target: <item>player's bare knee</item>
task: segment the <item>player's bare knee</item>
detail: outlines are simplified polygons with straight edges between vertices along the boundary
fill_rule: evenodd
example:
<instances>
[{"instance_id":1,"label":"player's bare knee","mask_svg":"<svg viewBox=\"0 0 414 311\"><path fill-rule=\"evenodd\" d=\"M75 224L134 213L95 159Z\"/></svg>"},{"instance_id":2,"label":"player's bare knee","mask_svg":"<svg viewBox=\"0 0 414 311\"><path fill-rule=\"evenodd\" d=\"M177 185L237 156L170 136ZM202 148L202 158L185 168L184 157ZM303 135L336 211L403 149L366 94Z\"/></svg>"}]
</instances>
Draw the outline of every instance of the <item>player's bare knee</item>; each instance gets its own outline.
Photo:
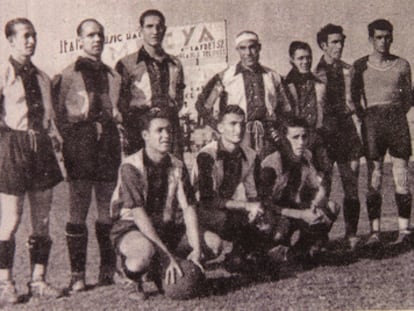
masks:
<instances>
[{"instance_id":1,"label":"player's bare knee","mask_svg":"<svg viewBox=\"0 0 414 311\"><path fill-rule=\"evenodd\" d=\"M210 231L205 231L203 236L204 240L209 252L211 252L214 257L217 257L222 253L223 249L223 242L221 238L216 234Z\"/></svg>"}]
</instances>

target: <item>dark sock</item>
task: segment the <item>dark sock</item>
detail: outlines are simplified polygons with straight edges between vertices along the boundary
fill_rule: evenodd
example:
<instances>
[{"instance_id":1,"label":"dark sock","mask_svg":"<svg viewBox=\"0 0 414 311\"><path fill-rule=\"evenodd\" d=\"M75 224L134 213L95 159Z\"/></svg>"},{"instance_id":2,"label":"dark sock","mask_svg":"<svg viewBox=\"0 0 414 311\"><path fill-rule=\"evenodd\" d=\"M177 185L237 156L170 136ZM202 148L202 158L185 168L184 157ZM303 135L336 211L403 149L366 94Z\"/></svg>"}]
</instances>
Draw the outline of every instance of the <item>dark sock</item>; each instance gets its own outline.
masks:
<instances>
[{"instance_id":1,"label":"dark sock","mask_svg":"<svg viewBox=\"0 0 414 311\"><path fill-rule=\"evenodd\" d=\"M358 226L360 211L360 203L358 199L355 199L345 198L343 204L343 211L344 215L345 227L346 236L352 236L356 235Z\"/></svg>"},{"instance_id":2,"label":"dark sock","mask_svg":"<svg viewBox=\"0 0 414 311\"><path fill-rule=\"evenodd\" d=\"M116 254L113 246L110 239L110 232L112 228L112 224L107 224L96 222L95 227L96 236L99 247L100 253L100 266L111 266L115 268L116 264Z\"/></svg>"},{"instance_id":3,"label":"dark sock","mask_svg":"<svg viewBox=\"0 0 414 311\"><path fill-rule=\"evenodd\" d=\"M85 271L86 263L87 248L88 236L88 231L86 225L80 224L67 223L66 228L66 235L68 248L71 267L71 271L77 273Z\"/></svg>"},{"instance_id":4,"label":"dark sock","mask_svg":"<svg viewBox=\"0 0 414 311\"><path fill-rule=\"evenodd\" d=\"M403 194L395 193L395 197L396 203L398 209L398 213L399 217L403 218L410 219L411 215L412 194Z\"/></svg>"},{"instance_id":5,"label":"dark sock","mask_svg":"<svg viewBox=\"0 0 414 311\"><path fill-rule=\"evenodd\" d=\"M381 213L382 197L380 193L375 193L367 196L366 200L368 216L369 220L371 221L375 219L379 219L381 215Z\"/></svg>"},{"instance_id":6,"label":"dark sock","mask_svg":"<svg viewBox=\"0 0 414 311\"><path fill-rule=\"evenodd\" d=\"M12 238L10 240L4 241L0 241L0 269L12 269L13 265L15 250L15 240L16 239Z\"/></svg>"}]
</instances>

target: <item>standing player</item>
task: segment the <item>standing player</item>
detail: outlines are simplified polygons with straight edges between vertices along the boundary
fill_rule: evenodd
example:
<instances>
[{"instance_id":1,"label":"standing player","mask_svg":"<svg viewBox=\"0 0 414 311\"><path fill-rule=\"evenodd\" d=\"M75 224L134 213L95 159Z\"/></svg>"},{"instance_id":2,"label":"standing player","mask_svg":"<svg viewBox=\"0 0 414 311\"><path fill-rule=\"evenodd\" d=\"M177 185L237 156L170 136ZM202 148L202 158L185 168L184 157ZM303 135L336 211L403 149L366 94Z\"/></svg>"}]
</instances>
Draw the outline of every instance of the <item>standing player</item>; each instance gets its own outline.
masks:
<instances>
[{"instance_id":1,"label":"standing player","mask_svg":"<svg viewBox=\"0 0 414 311\"><path fill-rule=\"evenodd\" d=\"M169 153L171 138L171 127L168 114L157 108L143 110L142 120L142 135L144 142L144 148L124 159L120 167L118 183L112 199L112 216L116 220L110 237L121 256L123 268L126 276L137 283L138 291L142 293L142 275L150 271L160 290L160 277L164 267L166 283L175 283L176 278L183 277L183 272L180 267L178 258L177 247L185 234L191 249L190 254L186 257L201 267L200 263L201 255L197 217L194 206L196 202L184 163Z\"/></svg>"},{"instance_id":2,"label":"standing player","mask_svg":"<svg viewBox=\"0 0 414 311\"><path fill-rule=\"evenodd\" d=\"M305 119L309 125L309 141L308 148L312 153L314 166L323 176L323 183L328 196L330 192L332 164L328 157L326 147L321 135L321 131L323 123L324 111L326 103L326 85L314 75L311 73L312 57L312 52L310 47L306 42L294 41L290 45L289 49L290 61L293 67L285 79L286 89L290 104L289 110L285 114L291 115Z\"/></svg>"},{"instance_id":3,"label":"standing player","mask_svg":"<svg viewBox=\"0 0 414 311\"><path fill-rule=\"evenodd\" d=\"M117 107L121 78L115 71L102 63L101 56L104 46L104 28L99 22L93 19L86 19L80 23L77 29L77 34L83 48L83 54L75 62L63 70L62 74L56 77L54 83L54 92L58 125L64 139L63 153L69 178L69 193L70 197L69 220L66 226L66 232L72 275L70 290L74 292L85 290L85 270L87 249L88 233L86 222L93 189L96 195L98 218L95 224L95 230L101 258L98 284L103 285L112 284L116 261L116 256L109 239L110 230L112 226L109 208L111 195L115 187L117 172L120 162L121 152L117 126L117 122L121 121L120 114Z\"/></svg>"},{"instance_id":4,"label":"standing player","mask_svg":"<svg viewBox=\"0 0 414 311\"><path fill-rule=\"evenodd\" d=\"M393 39L393 26L388 20L378 19L368 25L369 40L373 47L373 53L358 60L354 64L354 78L352 82L352 94L355 105L362 122L362 135L365 151L365 155L368 161L368 193L366 199L368 214L371 226L371 235L367 243L378 245L380 241L380 221L382 200L381 191L384 156L388 150L391 157L393 177L395 185L395 199L398 210L399 236L396 242L402 242L409 233L409 226L412 197L409 189L408 178L408 161L411 154L411 142L408 124L406 115L413 103L410 65L406 60L390 53L390 49Z\"/></svg>"},{"instance_id":5,"label":"standing player","mask_svg":"<svg viewBox=\"0 0 414 311\"><path fill-rule=\"evenodd\" d=\"M60 292L49 285L45 280L46 270L52 243L49 233L49 216L52 200L52 188L63 179L53 152L52 142L59 148L61 139L54 125L54 115L51 99L51 87L49 78L31 62L37 44L35 28L27 18L16 18L6 23L5 34L12 50L9 60L0 70L0 210L0 304L7 303L16 303L18 299L16 289L13 280L12 272L15 250L15 234L20 223L25 195L27 193L31 209L32 233L28 240L31 268L31 280L28 284L29 290L29 295L39 297L58 297Z\"/></svg>"},{"instance_id":6,"label":"standing player","mask_svg":"<svg viewBox=\"0 0 414 311\"><path fill-rule=\"evenodd\" d=\"M228 263L241 260L243 264L250 254L258 248L259 244L258 233L252 224L256 217L262 213L261 204L258 200L257 186L259 181L260 165L256 152L250 148L241 145L245 122L245 114L241 107L234 105L226 105L219 115L217 127L220 137L219 141L212 142L201 149L197 156L192 175L192 182L199 196L200 204L198 211L201 228L217 235L222 239L233 242L233 252L228 258ZM211 239L212 243L208 246L213 250L220 250L221 239ZM227 265L231 268L238 268L235 266ZM210 238L215 236L209 234Z\"/></svg>"},{"instance_id":7,"label":"standing player","mask_svg":"<svg viewBox=\"0 0 414 311\"><path fill-rule=\"evenodd\" d=\"M243 144L253 149L263 158L276 149L279 138L276 121L278 121L287 102L279 74L269 68L262 66L259 62L261 47L258 35L251 31L243 31L235 38L235 44L241 60L237 65L232 66L217 74L206 84L196 103L196 107L200 116L206 120L207 124L215 128L217 123L217 114L227 105L239 105L245 113L247 121L245 134L243 138Z\"/></svg>"},{"instance_id":8,"label":"standing player","mask_svg":"<svg viewBox=\"0 0 414 311\"><path fill-rule=\"evenodd\" d=\"M140 24L140 31L143 41L143 45L138 51L123 58L116 65L116 69L122 76L122 85L120 106L124 117L124 122L127 133L128 143L129 147L127 153L132 153L143 147L143 142L140 132L139 119L142 114L142 110L146 107L151 107L156 104L168 113L171 121L173 138L172 143L172 153L182 159L183 153L183 143L182 132L179 123L179 118L178 113L183 105L184 87L185 89L182 65L179 60L175 57L166 53L161 46L167 29L164 16L159 10L148 10L141 15L139 20Z\"/></svg>"},{"instance_id":9,"label":"standing player","mask_svg":"<svg viewBox=\"0 0 414 311\"><path fill-rule=\"evenodd\" d=\"M345 236L351 250L355 249L359 240L356 235L357 231L360 209L360 204L358 196L359 159L362 155L362 145L358 135L359 129L356 125L359 121L355 114L355 106L352 101L351 94L351 66L340 60L344 46L345 38L342 27L332 24L328 24L321 29L317 35L317 41L319 46L324 52L315 70L315 75L326 84L327 89L323 120L323 136L330 160L337 163L344 191L344 196L343 207L345 226Z\"/></svg>"}]
</instances>

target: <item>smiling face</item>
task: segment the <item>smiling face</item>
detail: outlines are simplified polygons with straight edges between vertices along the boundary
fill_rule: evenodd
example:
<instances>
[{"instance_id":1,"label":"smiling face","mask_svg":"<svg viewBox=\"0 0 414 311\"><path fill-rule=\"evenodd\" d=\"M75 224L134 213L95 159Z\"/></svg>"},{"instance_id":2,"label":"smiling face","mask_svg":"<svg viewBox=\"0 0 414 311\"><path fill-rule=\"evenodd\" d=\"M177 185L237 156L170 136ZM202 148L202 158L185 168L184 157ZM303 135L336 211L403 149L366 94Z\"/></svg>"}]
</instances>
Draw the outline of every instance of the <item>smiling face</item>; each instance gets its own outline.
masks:
<instances>
[{"instance_id":1,"label":"smiling face","mask_svg":"<svg viewBox=\"0 0 414 311\"><path fill-rule=\"evenodd\" d=\"M99 59L103 51L104 45L104 29L97 23L92 21L88 21L83 24L81 33L79 38L83 48L83 51L88 55Z\"/></svg>"},{"instance_id":2,"label":"smiling face","mask_svg":"<svg viewBox=\"0 0 414 311\"><path fill-rule=\"evenodd\" d=\"M24 57L30 57L34 55L37 41L36 37L36 33L34 28L27 24L19 23L14 25L14 34L9 37L8 39L13 50L15 55L19 57L19 56Z\"/></svg>"},{"instance_id":3,"label":"smiling face","mask_svg":"<svg viewBox=\"0 0 414 311\"><path fill-rule=\"evenodd\" d=\"M150 149L157 152L161 154L165 154L170 151L171 141L171 127L170 123L168 119L160 118L156 118L151 120L148 129L142 131L142 136L145 142L145 148Z\"/></svg>"},{"instance_id":4,"label":"smiling face","mask_svg":"<svg viewBox=\"0 0 414 311\"><path fill-rule=\"evenodd\" d=\"M156 47L161 46L166 31L166 27L160 17L155 15L146 16L140 29L140 33L141 33L144 44L152 47Z\"/></svg>"},{"instance_id":5,"label":"smiling face","mask_svg":"<svg viewBox=\"0 0 414 311\"><path fill-rule=\"evenodd\" d=\"M382 54L389 54L391 45L393 41L393 39L392 32L388 30L381 30L375 29L372 37L370 37L370 41L373 46L375 52Z\"/></svg>"},{"instance_id":6,"label":"smiling face","mask_svg":"<svg viewBox=\"0 0 414 311\"><path fill-rule=\"evenodd\" d=\"M309 73L311 69L312 61L312 56L310 51L306 49L297 49L291 58L291 64L297 68L299 72L303 74L305 73Z\"/></svg>"},{"instance_id":7,"label":"smiling face","mask_svg":"<svg viewBox=\"0 0 414 311\"><path fill-rule=\"evenodd\" d=\"M290 145L291 149L292 152L295 157L298 158L302 157L306 149L308 142L308 135L306 129L302 127L288 127L287 129L286 138Z\"/></svg>"},{"instance_id":8,"label":"smiling face","mask_svg":"<svg viewBox=\"0 0 414 311\"><path fill-rule=\"evenodd\" d=\"M260 56L261 44L254 40L244 40L238 44L237 48L236 48L239 54L242 65L243 65L248 68L253 67L258 64Z\"/></svg>"},{"instance_id":9,"label":"smiling face","mask_svg":"<svg viewBox=\"0 0 414 311\"><path fill-rule=\"evenodd\" d=\"M341 59L344 46L345 39L342 33L335 33L333 34L329 34L327 38L327 42L322 42L321 45L323 52L324 50L325 57L333 61L336 61Z\"/></svg>"}]
</instances>

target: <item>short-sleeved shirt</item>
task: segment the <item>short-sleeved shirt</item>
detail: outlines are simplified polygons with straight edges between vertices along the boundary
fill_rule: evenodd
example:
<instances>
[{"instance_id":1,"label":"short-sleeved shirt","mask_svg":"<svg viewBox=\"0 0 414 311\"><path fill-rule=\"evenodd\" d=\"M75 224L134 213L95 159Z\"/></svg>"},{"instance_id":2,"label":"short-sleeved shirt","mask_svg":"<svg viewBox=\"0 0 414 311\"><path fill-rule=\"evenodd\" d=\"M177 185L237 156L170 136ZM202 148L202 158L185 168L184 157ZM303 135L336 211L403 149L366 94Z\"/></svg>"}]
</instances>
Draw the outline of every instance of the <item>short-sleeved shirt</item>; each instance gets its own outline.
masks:
<instances>
[{"instance_id":1,"label":"short-sleeved shirt","mask_svg":"<svg viewBox=\"0 0 414 311\"><path fill-rule=\"evenodd\" d=\"M213 168L215 160L212 156L205 152L201 152L197 157L197 163L199 170L199 183L200 201L201 205L211 205L211 207L224 208L225 202L231 199L241 181L242 175L242 161L246 160L246 156L241 147L237 148L232 152L228 152L219 141L216 161L223 160L223 178L221 184L217 186L217 190L214 189ZM255 161L254 177L257 186L259 182L260 176L260 162L257 157ZM251 200L256 198L247 198Z\"/></svg>"},{"instance_id":2,"label":"short-sleeved shirt","mask_svg":"<svg viewBox=\"0 0 414 311\"><path fill-rule=\"evenodd\" d=\"M143 160L147 177L147 194L145 198L144 192L145 182L142 175L136 167L131 164L122 164L120 171L121 184L119 191L119 197L118 204L124 209L144 208L149 217L153 221L155 226L163 224L163 213L165 208L168 189L168 172L172 165L171 159L169 155L162 159L160 163L155 163L148 157L144 150L143 155ZM191 206L196 202L194 193L190 183L188 173L184 167L182 178L185 194L188 202Z\"/></svg>"}]
</instances>

